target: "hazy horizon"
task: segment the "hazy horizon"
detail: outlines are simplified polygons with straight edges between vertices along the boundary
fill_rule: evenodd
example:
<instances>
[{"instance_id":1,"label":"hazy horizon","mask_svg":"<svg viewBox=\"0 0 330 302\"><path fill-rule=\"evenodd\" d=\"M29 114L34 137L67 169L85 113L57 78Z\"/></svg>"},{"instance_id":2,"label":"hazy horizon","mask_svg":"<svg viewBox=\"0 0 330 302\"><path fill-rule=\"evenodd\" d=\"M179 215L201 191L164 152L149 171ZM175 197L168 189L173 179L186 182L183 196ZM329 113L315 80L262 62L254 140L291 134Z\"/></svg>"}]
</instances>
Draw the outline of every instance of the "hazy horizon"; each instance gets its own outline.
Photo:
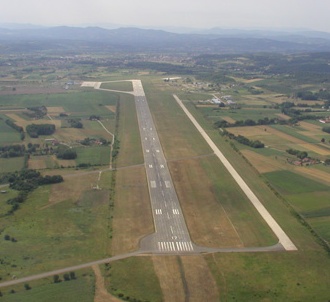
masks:
<instances>
[{"instance_id":1,"label":"hazy horizon","mask_svg":"<svg viewBox=\"0 0 330 302\"><path fill-rule=\"evenodd\" d=\"M176 1L172 0L164 1L139 0L141 1L126 0L110 3L106 0L96 0L92 2L84 0L70 0L70 2L62 0L55 1L43 0L12 0L5 5L0 12L1 23L32 24L44 26L90 26L94 25L101 26L106 24L121 27L166 28L179 28L208 29L216 27L228 29L263 29L282 30L289 29L296 30L305 29L330 32L330 19L328 15L330 8L330 2L322 0L294 0L288 1L280 0L276 1L264 0L236 0L226 3L215 0L207 0L195 3L187 0Z\"/></svg>"}]
</instances>

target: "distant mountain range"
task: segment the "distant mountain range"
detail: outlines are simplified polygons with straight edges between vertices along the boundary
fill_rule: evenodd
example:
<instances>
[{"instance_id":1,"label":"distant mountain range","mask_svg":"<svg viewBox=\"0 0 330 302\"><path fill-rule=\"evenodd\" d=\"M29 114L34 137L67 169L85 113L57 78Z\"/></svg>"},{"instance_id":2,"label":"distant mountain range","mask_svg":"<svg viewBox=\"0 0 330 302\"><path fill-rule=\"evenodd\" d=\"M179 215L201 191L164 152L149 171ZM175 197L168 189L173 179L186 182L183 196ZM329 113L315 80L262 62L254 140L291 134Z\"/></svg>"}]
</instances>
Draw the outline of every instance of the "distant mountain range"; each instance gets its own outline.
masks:
<instances>
[{"instance_id":1,"label":"distant mountain range","mask_svg":"<svg viewBox=\"0 0 330 302\"><path fill-rule=\"evenodd\" d=\"M207 30L196 31L192 33L175 33L162 30L131 28L106 29L99 27L70 27L66 26L50 27L40 27L31 25L19 26L0 24L0 52L7 51L38 51L38 44L42 50L46 48L64 50L75 48L77 52L89 50L97 51L115 51L138 52L144 51L161 52L209 53L237 53L260 52L330 52L330 33L313 31L281 31L259 30L244 30L215 28Z\"/></svg>"}]
</instances>

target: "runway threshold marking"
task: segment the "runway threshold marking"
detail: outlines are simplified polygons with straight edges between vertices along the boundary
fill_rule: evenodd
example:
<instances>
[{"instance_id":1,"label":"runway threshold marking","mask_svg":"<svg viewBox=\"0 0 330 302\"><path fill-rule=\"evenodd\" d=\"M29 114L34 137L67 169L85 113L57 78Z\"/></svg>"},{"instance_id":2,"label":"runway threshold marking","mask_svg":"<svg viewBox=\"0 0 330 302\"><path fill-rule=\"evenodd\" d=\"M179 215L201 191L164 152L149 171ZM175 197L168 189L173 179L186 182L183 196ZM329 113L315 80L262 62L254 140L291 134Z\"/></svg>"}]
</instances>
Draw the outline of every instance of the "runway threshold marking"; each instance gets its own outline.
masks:
<instances>
[{"instance_id":1,"label":"runway threshold marking","mask_svg":"<svg viewBox=\"0 0 330 302\"><path fill-rule=\"evenodd\" d=\"M176 252L174 251L183 252L192 252L194 249L192 244L189 240L189 242L182 241L184 242L175 242L171 241L169 242L159 242L157 243L158 247L158 250L164 252Z\"/></svg>"}]
</instances>

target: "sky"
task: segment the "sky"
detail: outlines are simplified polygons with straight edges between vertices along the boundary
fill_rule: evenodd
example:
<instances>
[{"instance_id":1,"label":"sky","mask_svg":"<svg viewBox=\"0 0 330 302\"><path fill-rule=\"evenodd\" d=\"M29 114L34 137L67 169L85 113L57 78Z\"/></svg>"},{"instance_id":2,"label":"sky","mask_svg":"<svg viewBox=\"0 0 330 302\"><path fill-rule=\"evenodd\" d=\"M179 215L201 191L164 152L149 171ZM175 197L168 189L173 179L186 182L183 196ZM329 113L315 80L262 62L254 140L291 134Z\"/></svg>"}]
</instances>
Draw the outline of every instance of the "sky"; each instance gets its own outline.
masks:
<instances>
[{"instance_id":1,"label":"sky","mask_svg":"<svg viewBox=\"0 0 330 302\"><path fill-rule=\"evenodd\" d=\"M87 0L10 0L0 7L0 23L17 23L53 26L62 25L89 25L112 24L123 26L150 27L174 27L207 28L219 27L226 28L272 28L277 29L288 28L320 30L330 32L330 0L204 0L200 1L188 0Z\"/></svg>"}]
</instances>

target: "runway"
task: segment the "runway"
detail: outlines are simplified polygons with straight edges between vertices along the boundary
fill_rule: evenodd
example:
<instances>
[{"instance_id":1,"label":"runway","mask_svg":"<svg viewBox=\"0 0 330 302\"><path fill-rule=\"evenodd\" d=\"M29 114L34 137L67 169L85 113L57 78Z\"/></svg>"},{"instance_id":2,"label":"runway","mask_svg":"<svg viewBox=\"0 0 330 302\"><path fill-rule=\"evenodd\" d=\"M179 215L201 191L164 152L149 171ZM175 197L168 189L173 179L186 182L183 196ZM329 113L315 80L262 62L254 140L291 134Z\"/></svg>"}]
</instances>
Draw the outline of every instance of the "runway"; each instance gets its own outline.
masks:
<instances>
[{"instance_id":1,"label":"runway","mask_svg":"<svg viewBox=\"0 0 330 302\"><path fill-rule=\"evenodd\" d=\"M133 80L133 84L135 101L139 126L144 157L151 204L152 211L155 228L155 233L145 238L141 241L141 250L163 253L181 253L194 252L195 248L191 240L171 177L158 135L152 118L142 84L140 80Z\"/></svg>"}]
</instances>

